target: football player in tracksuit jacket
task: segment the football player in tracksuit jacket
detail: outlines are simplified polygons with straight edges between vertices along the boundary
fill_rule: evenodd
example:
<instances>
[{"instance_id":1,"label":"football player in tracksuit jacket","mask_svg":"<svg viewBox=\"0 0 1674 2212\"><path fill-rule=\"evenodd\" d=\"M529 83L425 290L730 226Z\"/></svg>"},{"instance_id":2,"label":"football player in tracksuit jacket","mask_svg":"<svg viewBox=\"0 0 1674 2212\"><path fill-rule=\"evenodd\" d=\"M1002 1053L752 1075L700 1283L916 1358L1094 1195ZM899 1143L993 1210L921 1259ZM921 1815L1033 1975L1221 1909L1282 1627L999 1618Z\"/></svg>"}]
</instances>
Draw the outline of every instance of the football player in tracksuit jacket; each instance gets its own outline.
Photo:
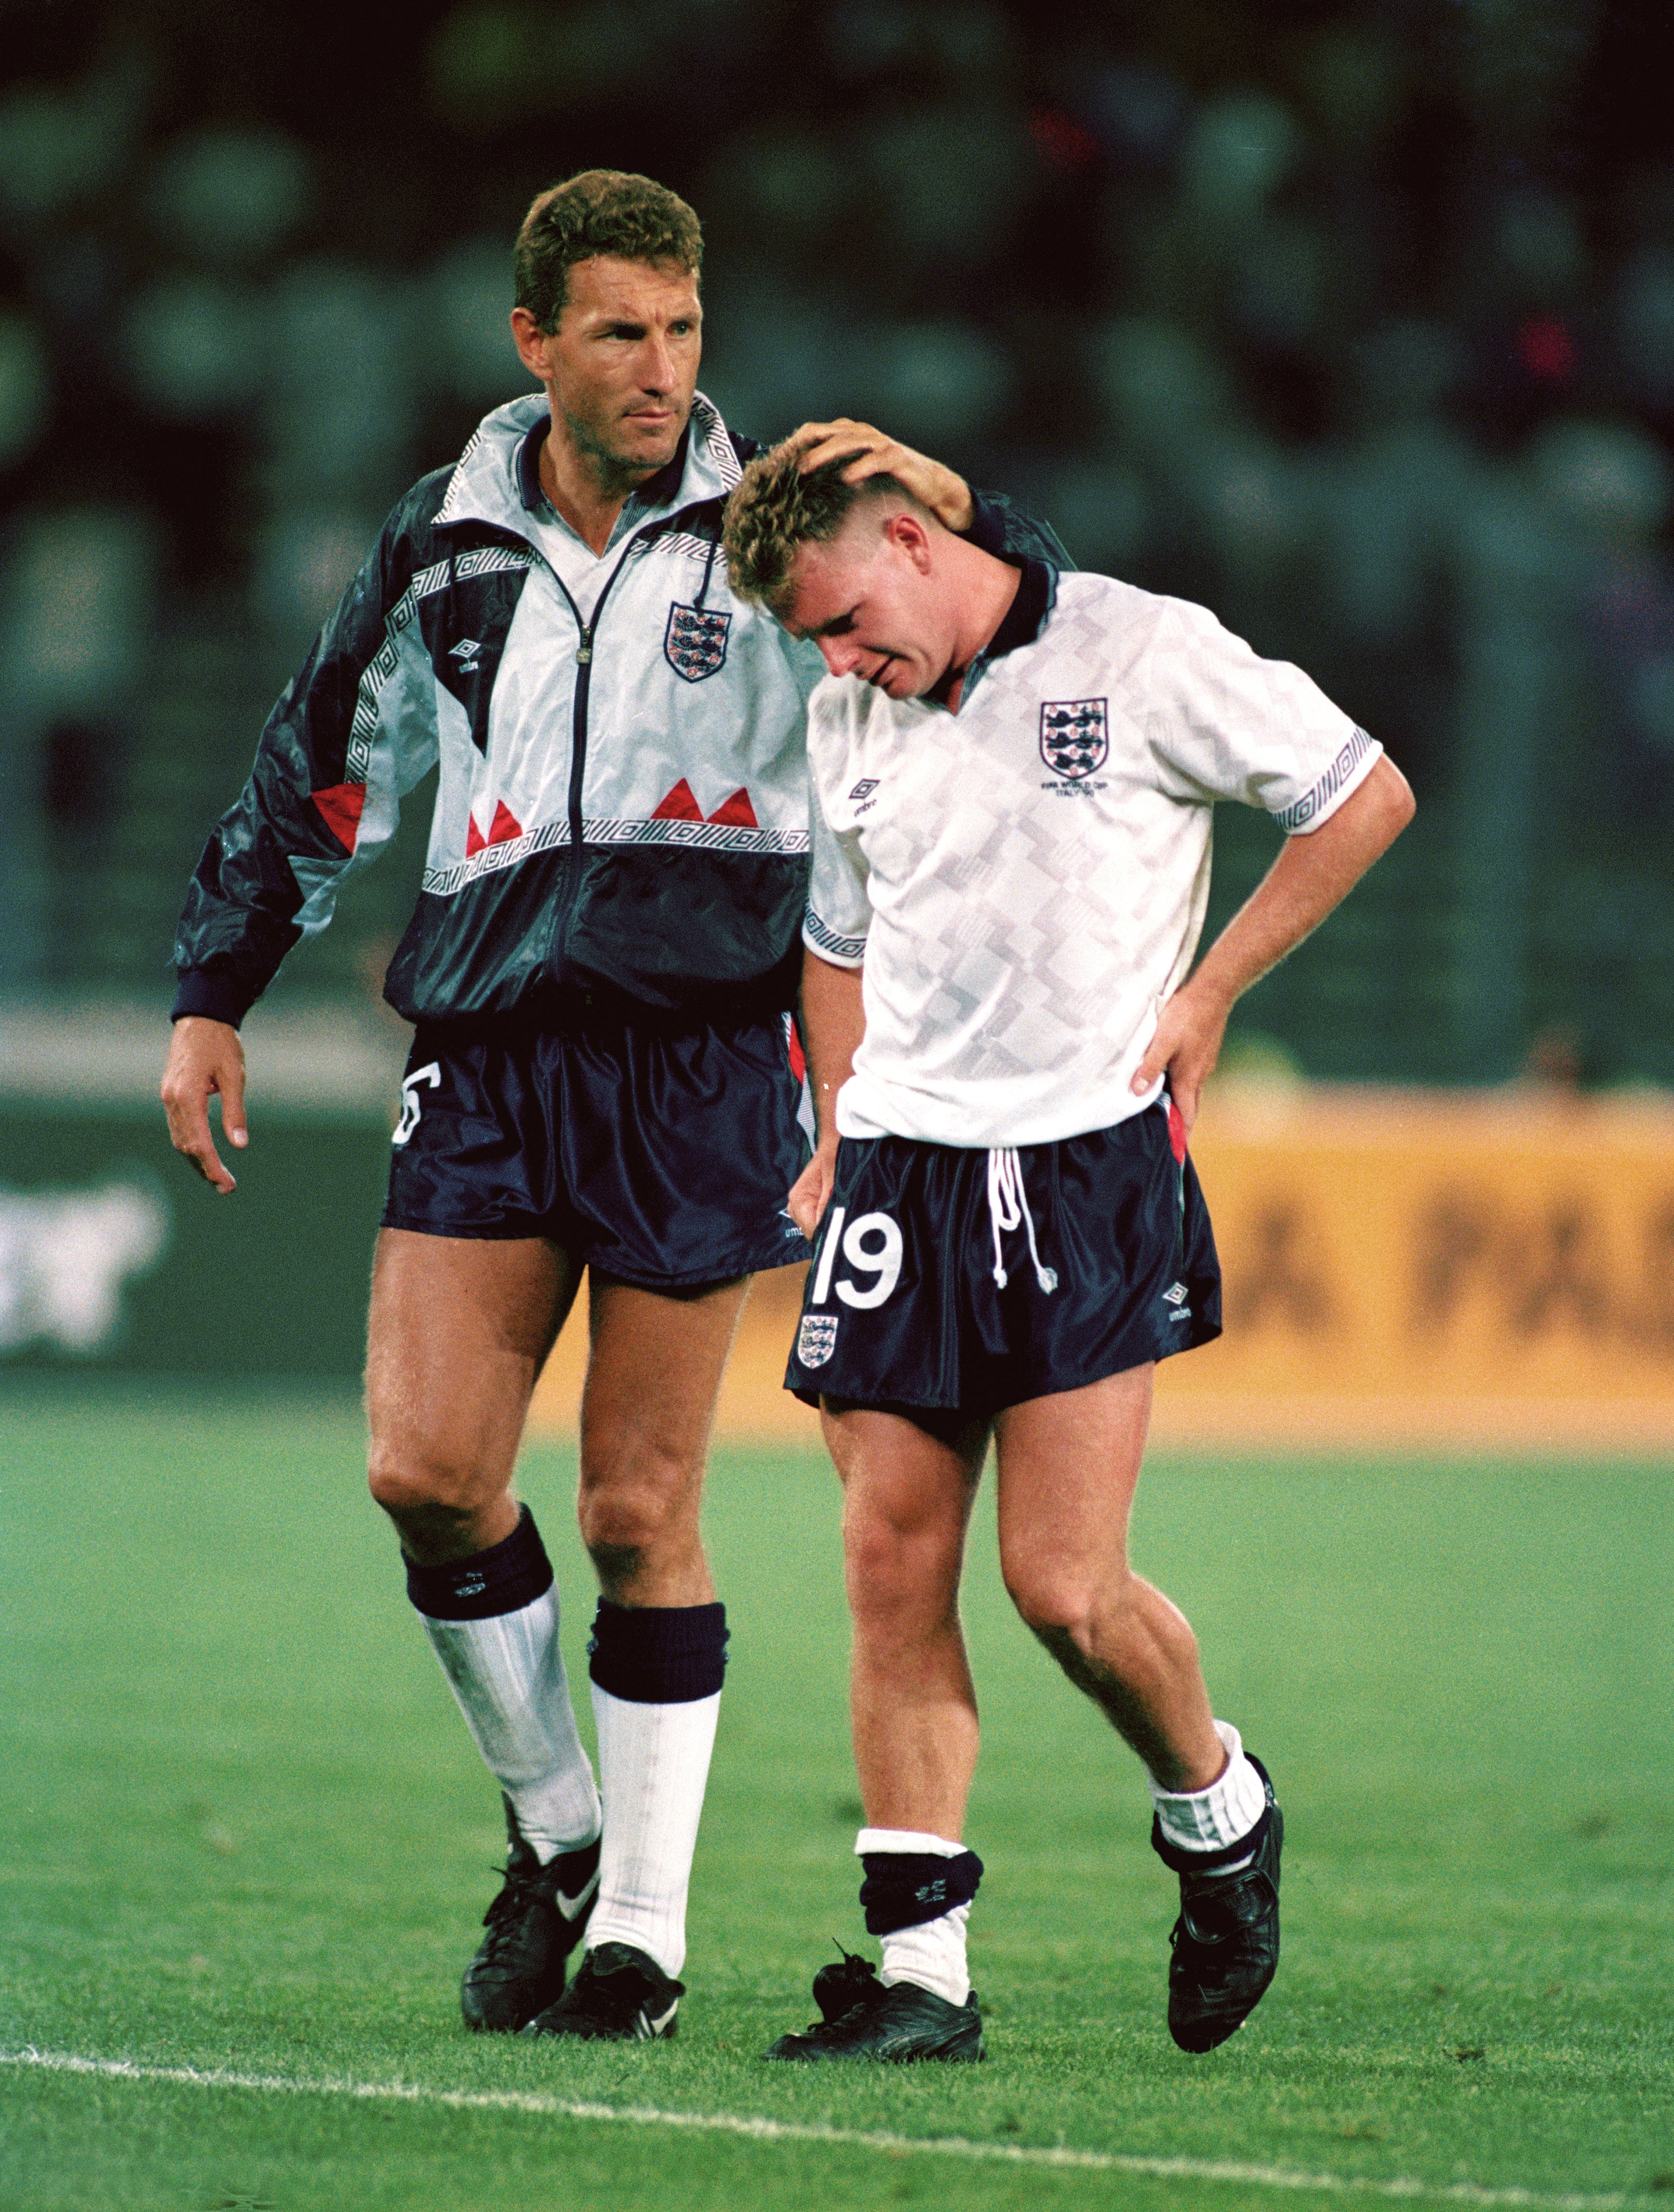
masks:
<instances>
[{"instance_id":1,"label":"football player in tracksuit jacket","mask_svg":"<svg viewBox=\"0 0 1674 2212\"><path fill-rule=\"evenodd\" d=\"M690 208L650 179L594 170L539 196L519 234L513 327L524 362L546 389L490 413L456 465L427 477L403 499L265 728L248 786L212 834L191 884L177 942L176 1028L163 1090L175 1146L223 1193L234 1188L207 1121L215 1093L228 1142L246 1143L238 1025L295 941L326 927L342 881L391 838L403 795L440 769L422 896L387 975L386 996L415 1025L374 1273L367 1360L371 1489L399 1531L411 1597L506 1804L508 1869L461 1990L469 2027L615 2039L671 2034L682 1990L687 1881L716 1720L727 1634L698 1534L703 1451L748 1276L808 1253L784 1206L813 1132L794 1016L810 862L804 711L822 659L729 586L719 549L722 505L752 453L699 392L701 231ZM552 1567L511 1477L531 1391L587 1269L591 1350L581 1410L579 1520L602 1587L590 1650L600 1779L580 1744L562 1660ZM943 520L993 551L1064 562L1051 533L861 425L837 424L810 453L902 476Z\"/></svg>"}]
</instances>

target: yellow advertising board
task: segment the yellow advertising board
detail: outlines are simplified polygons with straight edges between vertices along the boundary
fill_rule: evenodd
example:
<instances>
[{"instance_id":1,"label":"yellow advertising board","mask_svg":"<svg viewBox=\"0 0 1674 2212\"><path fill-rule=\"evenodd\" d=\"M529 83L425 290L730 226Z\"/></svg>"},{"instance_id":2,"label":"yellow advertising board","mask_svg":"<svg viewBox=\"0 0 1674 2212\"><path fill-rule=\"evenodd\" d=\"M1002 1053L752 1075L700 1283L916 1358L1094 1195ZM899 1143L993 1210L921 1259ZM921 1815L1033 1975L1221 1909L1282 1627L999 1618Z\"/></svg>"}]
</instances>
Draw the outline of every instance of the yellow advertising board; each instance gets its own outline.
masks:
<instances>
[{"instance_id":1,"label":"yellow advertising board","mask_svg":"<svg viewBox=\"0 0 1674 2212\"><path fill-rule=\"evenodd\" d=\"M1277 1091L1226 1086L1207 1105L1191 1147L1214 1219L1225 1276L1225 1334L1218 1343L1166 1362L1159 1372L1155 1434L1163 1443L1443 1444L1674 1451L1674 1109L1660 1101L1585 1102L1513 1092L1473 1095L1302 1088ZM720 1411L722 1433L814 1444L816 1421L779 1387L800 1297L800 1270L758 1279L748 1304ZM546 1426L573 1427L585 1339L579 1318L567 1332L538 1394L537 1419Z\"/></svg>"},{"instance_id":2,"label":"yellow advertising board","mask_svg":"<svg viewBox=\"0 0 1674 2212\"><path fill-rule=\"evenodd\" d=\"M1205 1114L1192 1146L1215 1224L1225 1278L1225 1334L1218 1343L1166 1364L1158 1381L1159 1431L1184 1435L1397 1438L1665 1448L1674 1446L1674 1114L1666 1104L1552 1099L1540 1094L1439 1094L1305 1090L1276 1097L1224 1091Z\"/></svg>"}]
</instances>

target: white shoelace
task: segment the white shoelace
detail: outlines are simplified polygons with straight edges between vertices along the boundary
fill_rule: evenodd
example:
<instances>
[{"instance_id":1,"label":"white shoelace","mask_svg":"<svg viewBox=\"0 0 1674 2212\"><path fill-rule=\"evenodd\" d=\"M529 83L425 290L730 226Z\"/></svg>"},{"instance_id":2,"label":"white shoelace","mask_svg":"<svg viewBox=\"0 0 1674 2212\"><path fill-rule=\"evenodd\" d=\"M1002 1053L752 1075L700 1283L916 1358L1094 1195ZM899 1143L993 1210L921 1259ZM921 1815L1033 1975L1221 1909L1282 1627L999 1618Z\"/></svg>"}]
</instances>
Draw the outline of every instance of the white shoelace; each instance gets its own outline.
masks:
<instances>
[{"instance_id":1,"label":"white shoelace","mask_svg":"<svg viewBox=\"0 0 1674 2212\"><path fill-rule=\"evenodd\" d=\"M1057 1273L1043 1265L1038 1254L1033 1222L1028 1206L1018 1152L1015 1148L990 1148L988 1156L988 1189L994 1248L993 1276L997 1286L1005 1288L1008 1279L1003 1261L1002 1236L1022 1225L1026 1230L1029 1251L1038 1284L1044 1293L1050 1294L1057 1287Z\"/></svg>"}]
</instances>

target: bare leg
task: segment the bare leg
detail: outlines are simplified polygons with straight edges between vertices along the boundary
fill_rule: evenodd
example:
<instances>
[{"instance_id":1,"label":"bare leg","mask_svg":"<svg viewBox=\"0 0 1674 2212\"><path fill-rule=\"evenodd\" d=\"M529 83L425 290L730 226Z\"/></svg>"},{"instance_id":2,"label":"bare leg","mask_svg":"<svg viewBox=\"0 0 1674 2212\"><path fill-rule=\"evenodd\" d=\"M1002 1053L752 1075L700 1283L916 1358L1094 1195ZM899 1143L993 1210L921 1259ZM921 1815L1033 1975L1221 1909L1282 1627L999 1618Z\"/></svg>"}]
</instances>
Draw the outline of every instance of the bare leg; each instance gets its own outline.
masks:
<instances>
[{"instance_id":1,"label":"bare leg","mask_svg":"<svg viewBox=\"0 0 1674 2212\"><path fill-rule=\"evenodd\" d=\"M1005 1410L996 1419L1000 1547L1006 1585L1024 1619L1077 1686L1095 1700L1166 1790L1187 1792L1206 1788L1224 1771L1227 1756L1214 1729L1195 1638L1185 1619L1161 1593L1131 1571L1126 1553L1129 1520L1148 1424L1154 1369L1147 1364L1078 1390L1043 1397Z\"/></svg>"},{"instance_id":2,"label":"bare leg","mask_svg":"<svg viewBox=\"0 0 1674 2212\"><path fill-rule=\"evenodd\" d=\"M581 1413L580 1527L606 1599L625 1607L679 1607L711 1603L715 1595L701 1540L699 1520L703 1466L721 1382L748 1286L746 1279L686 1299L667 1297L595 1275L590 1288L591 1352Z\"/></svg>"},{"instance_id":3,"label":"bare leg","mask_svg":"<svg viewBox=\"0 0 1674 2212\"><path fill-rule=\"evenodd\" d=\"M378 1237L368 1329L367 1389L372 1492L396 1523L407 1554L423 1565L467 1556L502 1541L518 1523L512 1477L534 1383L575 1297L581 1270L569 1255L545 1239L454 1239L386 1229ZM699 1535L702 1471L721 1380L748 1285L740 1280L691 1298L668 1297L595 1276L590 1293L590 1355L581 1411L580 1523L606 1596L623 1605L679 1606L710 1602L715 1595Z\"/></svg>"},{"instance_id":4,"label":"bare leg","mask_svg":"<svg viewBox=\"0 0 1674 2212\"><path fill-rule=\"evenodd\" d=\"M437 1565L487 1549L512 1534L519 1516L510 1485L533 1385L575 1296L580 1271L567 1254L544 1239L462 1240L387 1228L379 1236L373 1276L367 1375L370 1485L374 1497L394 1521L407 1555L421 1565Z\"/></svg>"},{"instance_id":5,"label":"bare leg","mask_svg":"<svg viewBox=\"0 0 1674 2212\"><path fill-rule=\"evenodd\" d=\"M660 1297L594 1274L590 1299L591 1346L581 1413L579 1521L605 1592L619 1663L625 1622L634 1662L615 1692L599 1658L593 1684L605 1818L589 1942L629 1944L676 1977L684 1957L685 1894L720 1699L691 1692L679 1664L690 1632L666 1615L714 1604L698 1522L703 1462L718 1388L747 1286L740 1280L692 1297ZM380 1241L374 1279L368 1376L373 1487L418 1566L436 1565L499 1546L519 1527L511 1477L533 1382L572 1300L579 1270L569 1256L545 1241L439 1240L388 1231ZM551 1600L535 1638L522 1624L508 1637L499 1623L427 1623L470 1724L527 1834L527 1805L563 1798L574 1833L574 1798L597 1808L591 1772L575 1733ZM563 2027L563 2000L539 2011L547 2033L588 2032ZM698 1632L712 1635L717 1690L722 1632L717 1607ZM534 1977L526 1975L512 1994L525 2010ZM510 1771L515 1758L534 1771L522 1786Z\"/></svg>"},{"instance_id":6,"label":"bare leg","mask_svg":"<svg viewBox=\"0 0 1674 2212\"><path fill-rule=\"evenodd\" d=\"M957 1605L965 1539L988 1439L986 1424L977 1423L951 1447L899 1416L861 1407L822 1413L825 1439L845 1487L843 1533L849 1597L854 1624L851 1704L855 1758L867 1826L929 1832L958 1842L979 1745L977 1705Z\"/></svg>"}]
</instances>

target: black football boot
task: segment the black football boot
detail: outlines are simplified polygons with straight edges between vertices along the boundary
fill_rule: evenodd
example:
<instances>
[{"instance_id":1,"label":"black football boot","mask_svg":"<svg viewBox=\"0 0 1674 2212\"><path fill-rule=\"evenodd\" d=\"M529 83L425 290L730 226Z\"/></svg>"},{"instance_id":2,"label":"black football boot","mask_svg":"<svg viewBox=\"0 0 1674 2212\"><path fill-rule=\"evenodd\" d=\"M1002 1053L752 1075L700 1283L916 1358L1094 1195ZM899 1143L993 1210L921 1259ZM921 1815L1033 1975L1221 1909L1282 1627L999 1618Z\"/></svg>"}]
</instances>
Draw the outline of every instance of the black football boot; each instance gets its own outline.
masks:
<instances>
[{"instance_id":1,"label":"black football boot","mask_svg":"<svg viewBox=\"0 0 1674 2212\"><path fill-rule=\"evenodd\" d=\"M977 1995L973 1990L959 2007L909 1981L885 1987L870 1962L844 1952L840 1964L823 1967L814 1978L813 1994L823 2017L803 2032L785 2033L764 2055L767 2060L813 2063L866 2059L902 2063L922 2060L978 2061L985 2057Z\"/></svg>"},{"instance_id":2,"label":"black football boot","mask_svg":"<svg viewBox=\"0 0 1674 2212\"><path fill-rule=\"evenodd\" d=\"M477 2032L514 2033L557 1999L564 1989L568 1958L585 1932L598 1891L600 1847L598 1841L541 1864L533 1847L523 1838L509 1800L506 1804L508 1848L502 1887L484 1914L485 1936L465 1972L460 1994L465 2026Z\"/></svg>"},{"instance_id":3,"label":"black football boot","mask_svg":"<svg viewBox=\"0 0 1674 2212\"><path fill-rule=\"evenodd\" d=\"M667 1976L648 1954L634 1947L612 1940L588 1950L567 1990L520 2030L528 2038L562 2037L604 2040L669 2039L677 2033L679 1999L685 1994L684 1984Z\"/></svg>"},{"instance_id":4,"label":"black football boot","mask_svg":"<svg viewBox=\"0 0 1674 2212\"><path fill-rule=\"evenodd\" d=\"M1283 1822L1266 1769L1251 1759L1266 1789L1266 1810L1249 1840L1254 1854L1248 1865L1231 1873L1193 1870L1198 1856L1168 1844L1154 1822L1153 1847L1179 1875L1181 1910L1170 1937L1168 2027L1178 2046L1196 2055L1217 2047L1241 2027L1275 1978L1280 1948L1279 1892Z\"/></svg>"}]
</instances>

